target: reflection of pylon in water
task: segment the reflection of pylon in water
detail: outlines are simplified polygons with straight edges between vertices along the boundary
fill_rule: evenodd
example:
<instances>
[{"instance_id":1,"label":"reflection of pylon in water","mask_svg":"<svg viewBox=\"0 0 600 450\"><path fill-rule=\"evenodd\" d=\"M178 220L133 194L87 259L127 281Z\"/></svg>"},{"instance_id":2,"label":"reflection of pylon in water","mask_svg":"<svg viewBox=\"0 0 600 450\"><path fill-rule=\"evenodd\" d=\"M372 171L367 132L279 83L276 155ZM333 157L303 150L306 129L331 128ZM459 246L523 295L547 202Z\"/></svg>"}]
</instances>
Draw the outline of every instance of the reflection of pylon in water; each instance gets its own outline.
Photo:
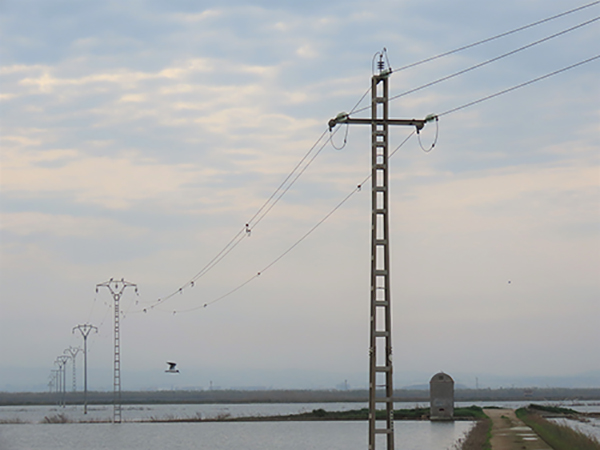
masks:
<instances>
[{"instance_id":1,"label":"reflection of pylon in water","mask_svg":"<svg viewBox=\"0 0 600 450\"><path fill-rule=\"evenodd\" d=\"M371 138L372 170L371 175L372 191L371 196L372 202L371 275L369 371L370 375L369 388L369 450L376 450L378 437L385 439L387 450L394 450L392 341L389 248L390 239L389 232L389 224L388 155L389 151L388 138L389 125L415 126L418 132L424 127L426 122L435 118L420 120L390 119L388 115L388 102L389 98L388 83L392 71L387 62L385 50L378 53L377 72L372 76L371 99L371 119L350 118L348 114L340 114L329 122L330 130L338 124L371 124ZM385 412L384 419L378 419L376 413L378 405L382 405Z\"/></svg>"}]
</instances>

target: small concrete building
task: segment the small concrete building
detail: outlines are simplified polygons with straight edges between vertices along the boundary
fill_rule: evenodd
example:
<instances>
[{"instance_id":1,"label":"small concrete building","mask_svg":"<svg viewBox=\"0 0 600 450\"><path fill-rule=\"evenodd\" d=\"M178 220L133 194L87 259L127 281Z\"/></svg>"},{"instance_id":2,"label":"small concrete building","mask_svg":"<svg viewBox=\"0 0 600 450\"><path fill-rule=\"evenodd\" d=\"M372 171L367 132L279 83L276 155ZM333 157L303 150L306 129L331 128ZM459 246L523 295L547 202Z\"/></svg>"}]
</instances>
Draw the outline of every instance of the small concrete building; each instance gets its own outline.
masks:
<instances>
[{"instance_id":1,"label":"small concrete building","mask_svg":"<svg viewBox=\"0 0 600 450\"><path fill-rule=\"evenodd\" d=\"M435 421L453 420L454 408L454 380L446 373L441 372L434 375L430 381L430 420Z\"/></svg>"}]
</instances>

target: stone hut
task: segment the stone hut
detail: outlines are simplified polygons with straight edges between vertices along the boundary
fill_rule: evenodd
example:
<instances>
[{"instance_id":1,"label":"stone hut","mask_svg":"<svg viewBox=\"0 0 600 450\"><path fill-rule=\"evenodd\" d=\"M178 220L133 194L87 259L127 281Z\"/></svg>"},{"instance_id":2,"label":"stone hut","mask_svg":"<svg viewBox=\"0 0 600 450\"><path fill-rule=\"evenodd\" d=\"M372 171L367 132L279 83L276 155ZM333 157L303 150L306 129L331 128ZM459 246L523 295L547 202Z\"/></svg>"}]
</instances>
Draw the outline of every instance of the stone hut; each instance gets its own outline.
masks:
<instances>
[{"instance_id":1,"label":"stone hut","mask_svg":"<svg viewBox=\"0 0 600 450\"><path fill-rule=\"evenodd\" d=\"M435 421L453 420L454 408L454 380L448 374L441 372L434 375L430 381L430 420Z\"/></svg>"}]
</instances>

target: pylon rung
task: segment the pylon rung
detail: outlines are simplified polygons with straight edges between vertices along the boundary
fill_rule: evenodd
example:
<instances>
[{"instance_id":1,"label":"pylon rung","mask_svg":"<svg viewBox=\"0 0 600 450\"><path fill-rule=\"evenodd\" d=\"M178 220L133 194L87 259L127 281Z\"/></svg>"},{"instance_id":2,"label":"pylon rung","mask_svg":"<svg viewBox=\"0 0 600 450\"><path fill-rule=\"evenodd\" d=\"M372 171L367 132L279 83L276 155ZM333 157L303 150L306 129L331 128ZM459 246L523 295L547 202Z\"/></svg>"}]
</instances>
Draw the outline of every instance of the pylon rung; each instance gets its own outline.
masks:
<instances>
[{"instance_id":1,"label":"pylon rung","mask_svg":"<svg viewBox=\"0 0 600 450\"><path fill-rule=\"evenodd\" d=\"M392 429L388 428L376 428L375 431L376 434L390 434L394 431Z\"/></svg>"},{"instance_id":2,"label":"pylon rung","mask_svg":"<svg viewBox=\"0 0 600 450\"><path fill-rule=\"evenodd\" d=\"M375 369L376 372L390 372L391 370L391 366L377 366Z\"/></svg>"}]
</instances>

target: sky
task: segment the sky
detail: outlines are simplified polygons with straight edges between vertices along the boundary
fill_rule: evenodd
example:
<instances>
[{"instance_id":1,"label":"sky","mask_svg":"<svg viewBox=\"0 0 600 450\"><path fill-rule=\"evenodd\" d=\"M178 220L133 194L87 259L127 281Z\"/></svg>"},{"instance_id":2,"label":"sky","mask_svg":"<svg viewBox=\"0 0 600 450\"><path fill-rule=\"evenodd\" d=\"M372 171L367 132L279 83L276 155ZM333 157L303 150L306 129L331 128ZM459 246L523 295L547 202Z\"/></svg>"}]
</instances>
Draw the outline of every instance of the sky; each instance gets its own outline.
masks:
<instances>
[{"instance_id":1,"label":"sky","mask_svg":"<svg viewBox=\"0 0 600 450\"><path fill-rule=\"evenodd\" d=\"M370 87L373 56L385 47L392 70L588 4L574 1L510 0L499 2L423 0L419 1L143 1L2 0L1 15L0 391L46 390L55 359L68 348L84 345L72 327L89 322L99 330L88 338L89 389L112 389L113 298L99 283L122 278L138 287L126 289L121 300L121 364L123 389L238 387L303 388L367 387L368 378L370 235L370 127L327 128L328 119L352 110ZM577 377L588 387L600 387L600 206L600 112L599 59L447 115L442 113L599 55L600 31L596 21L466 73L406 95L400 94L588 21L600 15L600 4L406 70L395 70L390 78L390 117L420 118L441 113L435 148L425 153L413 134L390 160L391 275L395 387L425 383L441 369L466 386L524 383L561 384L556 380ZM205 275L194 278L237 235L237 245ZM391 127L391 151L412 134L411 127ZM436 125L431 123L420 134L426 151L436 138ZM369 100L361 102L354 117L369 117ZM177 361L180 375L165 374L166 361ZM81 387L82 355L77 356L78 383ZM294 182L276 191L290 173Z\"/></svg>"}]
</instances>

